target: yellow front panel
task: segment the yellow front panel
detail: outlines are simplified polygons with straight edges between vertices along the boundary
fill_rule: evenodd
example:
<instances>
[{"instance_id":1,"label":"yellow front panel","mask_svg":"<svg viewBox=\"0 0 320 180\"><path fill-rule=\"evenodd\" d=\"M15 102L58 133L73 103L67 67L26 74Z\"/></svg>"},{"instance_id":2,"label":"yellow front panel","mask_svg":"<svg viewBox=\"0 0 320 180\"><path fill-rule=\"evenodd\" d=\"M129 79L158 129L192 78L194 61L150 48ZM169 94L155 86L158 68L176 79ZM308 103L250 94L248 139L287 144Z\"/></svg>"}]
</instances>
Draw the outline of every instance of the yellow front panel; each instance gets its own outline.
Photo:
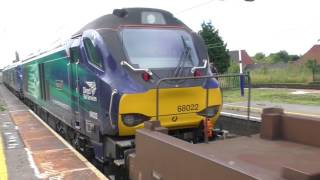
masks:
<instances>
[{"instance_id":1,"label":"yellow front panel","mask_svg":"<svg viewBox=\"0 0 320 180\"><path fill-rule=\"evenodd\" d=\"M160 89L159 98L159 107L160 121L162 126L172 129L191 127L197 127L202 119L204 118L196 114L196 113L205 109L206 105L206 89L199 87L192 87L188 88L174 88ZM144 93L134 94L124 94L120 101L118 127L119 125L119 136L134 135L136 128L142 128L143 124L133 127L129 127L123 124L121 117L121 114L137 113L152 117L152 120L155 120L156 112L156 89L152 89ZM219 87L214 89L209 89L209 99L208 106L217 105L221 105L221 93ZM191 108L185 109L177 107L185 106L188 105L193 107ZM213 124L218 116L212 118Z\"/></svg>"}]
</instances>

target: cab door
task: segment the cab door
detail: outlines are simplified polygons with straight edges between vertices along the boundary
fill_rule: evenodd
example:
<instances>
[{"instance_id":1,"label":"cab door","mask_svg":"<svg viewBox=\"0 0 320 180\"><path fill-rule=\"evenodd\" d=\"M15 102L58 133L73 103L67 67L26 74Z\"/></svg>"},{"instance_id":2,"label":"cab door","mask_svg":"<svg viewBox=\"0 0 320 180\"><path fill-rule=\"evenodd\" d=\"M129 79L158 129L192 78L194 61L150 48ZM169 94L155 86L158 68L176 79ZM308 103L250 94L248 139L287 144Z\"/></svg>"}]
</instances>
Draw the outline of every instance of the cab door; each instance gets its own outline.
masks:
<instances>
[{"instance_id":1,"label":"cab door","mask_svg":"<svg viewBox=\"0 0 320 180\"><path fill-rule=\"evenodd\" d=\"M99 113L101 116L100 101L99 95L100 91L100 77L103 73L103 61L98 45L96 35L88 33L82 33L82 37L80 42L81 56L82 70L79 78L80 96L80 107L81 124L83 122L85 131L84 132L87 136L94 140L98 140L100 136L99 133L100 122L99 119Z\"/></svg>"},{"instance_id":2,"label":"cab door","mask_svg":"<svg viewBox=\"0 0 320 180\"><path fill-rule=\"evenodd\" d=\"M73 127L78 130L81 131L80 103L79 83L79 68L80 50L78 44L78 42L73 42L71 47L69 49L69 55L70 59L68 71L69 71L69 83L71 90L71 94L70 98L72 107L73 115L72 122L71 122Z\"/></svg>"}]
</instances>

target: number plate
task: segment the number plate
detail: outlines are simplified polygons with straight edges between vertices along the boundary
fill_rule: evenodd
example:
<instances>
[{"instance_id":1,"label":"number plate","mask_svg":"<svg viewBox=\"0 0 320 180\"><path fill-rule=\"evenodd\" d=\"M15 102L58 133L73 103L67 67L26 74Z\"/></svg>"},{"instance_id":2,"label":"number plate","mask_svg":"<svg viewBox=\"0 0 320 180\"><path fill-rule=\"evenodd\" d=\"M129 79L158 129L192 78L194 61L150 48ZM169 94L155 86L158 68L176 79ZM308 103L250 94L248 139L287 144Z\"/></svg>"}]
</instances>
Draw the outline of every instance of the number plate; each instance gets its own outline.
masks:
<instances>
[{"instance_id":1,"label":"number plate","mask_svg":"<svg viewBox=\"0 0 320 180\"><path fill-rule=\"evenodd\" d=\"M199 107L199 105L197 104L189 104L187 105L178 105L177 108L177 112L184 112L197 111Z\"/></svg>"}]
</instances>

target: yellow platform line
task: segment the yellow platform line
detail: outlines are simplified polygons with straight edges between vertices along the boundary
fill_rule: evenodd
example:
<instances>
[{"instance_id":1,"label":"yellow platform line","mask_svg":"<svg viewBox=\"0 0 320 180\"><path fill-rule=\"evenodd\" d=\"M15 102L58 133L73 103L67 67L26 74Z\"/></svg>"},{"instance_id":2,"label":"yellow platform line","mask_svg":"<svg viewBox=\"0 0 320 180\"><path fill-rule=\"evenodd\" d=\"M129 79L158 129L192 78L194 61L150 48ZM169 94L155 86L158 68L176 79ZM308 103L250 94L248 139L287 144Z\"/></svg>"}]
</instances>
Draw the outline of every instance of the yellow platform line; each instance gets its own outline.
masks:
<instances>
[{"instance_id":1,"label":"yellow platform line","mask_svg":"<svg viewBox=\"0 0 320 180\"><path fill-rule=\"evenodd\" d=\"M298 115L311 117L315 117L320 118L320 114L316 114L308 113L309 114L303 113L293 112L287 111L283 111L287 114ZM243 109L247 109L249 108L245 106L233 105L222 105L225 106L239 108ZM251 107L250 108L250 109L260 111L258 112L262 112L263 108Z\"/></svg>"},{"instance_id":2,"label":"yellow platform line","mask_svg":"<svg viewBox=\"0 0 320 180\"><path fill-rule=\"evenodd\" d=\"M3 143L2 136L0 133L0 180L7 180L8 178L7 171L6 160L4 150L4 149Z\"/></svg>"}]
</instances>

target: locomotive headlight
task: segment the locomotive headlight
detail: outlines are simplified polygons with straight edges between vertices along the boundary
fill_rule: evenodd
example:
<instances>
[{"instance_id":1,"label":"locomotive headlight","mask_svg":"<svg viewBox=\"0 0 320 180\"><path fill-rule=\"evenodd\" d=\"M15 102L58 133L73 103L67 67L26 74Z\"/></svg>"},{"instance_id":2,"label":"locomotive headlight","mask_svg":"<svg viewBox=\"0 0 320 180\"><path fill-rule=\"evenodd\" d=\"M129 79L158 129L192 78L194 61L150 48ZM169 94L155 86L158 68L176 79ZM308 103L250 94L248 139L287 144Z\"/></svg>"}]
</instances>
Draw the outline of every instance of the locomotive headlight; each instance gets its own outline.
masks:
<instances>
[{"instance_id":1,"label":"locomotive headlight","mask_svg":"<svg viewBox=\"0 0 320 180\"><path fill-rule=\"evenodd\" d=\"M156 17L152 14L148 14L146 18L148 23L150 24L154 24L156 21Z\"/></svg>"},{"instance_id":2,"label":"locomotive headlight","mask_svg":"<svg viewBox=\"0 0 320 180\"><path fill-rule=\"evenodd\" d=\"M140 114L125 114L123 115L122 116L122 120L125 125L131 127L138 125L144 122L145 121L150 120L150 117Z\"/></svg>"},{"instance_id":3,"label":"locomotive headlight","mask_svg":"<svg viewBox=\"0 0 320 180\"><path fill-rule=\"evenodd\" d=\"M143 11L145 12L142 12L141 16L141 20L142 24L166 24L165 20L162 14L159 12Z\"/></svg>"},{"instance_id":4,"label":"locomotive headlight","mask_svg":"<svg viewBox=\"0 0 320 180\"><path fill-rule=\"evenodd\" d=\"M199 115L211 118L212 117L214 117L219 112L220 106L218 105L214 106L211 106L199 112L198 111L198 115Z\"/></svg>"}]
</instances>

